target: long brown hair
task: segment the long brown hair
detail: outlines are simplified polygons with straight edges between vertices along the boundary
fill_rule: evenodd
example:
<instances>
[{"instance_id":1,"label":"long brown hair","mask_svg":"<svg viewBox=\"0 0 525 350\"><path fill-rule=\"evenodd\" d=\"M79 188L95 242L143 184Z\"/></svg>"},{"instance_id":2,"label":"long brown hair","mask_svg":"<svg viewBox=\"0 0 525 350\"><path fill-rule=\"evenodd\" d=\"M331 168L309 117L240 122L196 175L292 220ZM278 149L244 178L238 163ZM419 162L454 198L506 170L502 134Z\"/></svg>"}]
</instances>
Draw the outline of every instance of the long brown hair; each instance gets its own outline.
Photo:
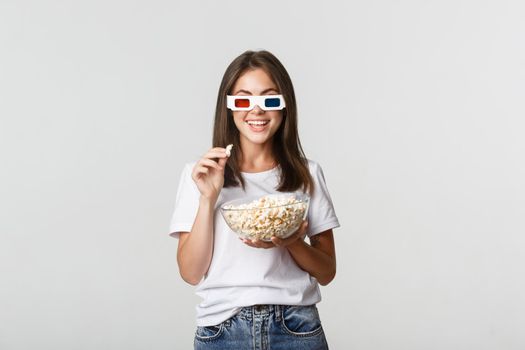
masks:
<instances>
[{"instance_id":1,"label":"long brown hair","mask_svg":"<svg viewBox=\"0 0 525 350\"><path fill-rule=\"evenodd\" d=\"M224 147L229 144L240 145L239 132L234 122L232 112L226 106L226 95L231 94L233 86L239 77L246 71L259 68L264 70L270 76L284 98L286 106L283 110L283 119L279 128L273 136L272 149L275 160L281 169L281 177L277 190L281 192L292 192L302 187L303 192L313 193L313 181L309 170L308 163L299 139L297 124L297 107L293 85L288 73L280 61L272 54L266 50L254 51L249 50L243 53L232 61L225 72L219 89L216 107L213 137L213 147ZM245 183L239 168L240 152L240 147L233 150L225 168L224 187L235 187L241 185L245 190Z\"/></svg>"}]
</instances>

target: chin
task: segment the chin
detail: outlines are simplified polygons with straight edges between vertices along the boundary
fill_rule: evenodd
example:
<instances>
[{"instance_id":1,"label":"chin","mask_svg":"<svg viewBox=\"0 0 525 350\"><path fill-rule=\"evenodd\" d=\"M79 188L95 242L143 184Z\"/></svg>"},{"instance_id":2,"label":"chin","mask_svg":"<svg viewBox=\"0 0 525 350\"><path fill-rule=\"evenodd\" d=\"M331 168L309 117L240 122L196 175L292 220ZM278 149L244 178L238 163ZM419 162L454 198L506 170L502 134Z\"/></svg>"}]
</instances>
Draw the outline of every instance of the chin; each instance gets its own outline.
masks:
<instances>
[{"instance_id":1,"label":"chin","mask_svg":"<svg viewBox=\"0 0 525 350\"><path fill-rule=\"evenodd\" d=\"M248 131L248 134L245 134L243 135L245 139L246 139L250 142L256 144L262 144L266 143L272 138L272 134L267 133L258 135L256 135L250 134Z\"/></svg>"},{"instance_id":2,"label":"chin","mask_svg":"<svg viewBox=\"0 0 525 350\"><path fill-rule=\"evenodd\" d=\"M267 143L270 139L270 137L263 136L257 137L253 137L253 136L251 137L246 137L246 139L252 143L257 144L262 144L260 145Z\"/></svg>"}]
</instances>

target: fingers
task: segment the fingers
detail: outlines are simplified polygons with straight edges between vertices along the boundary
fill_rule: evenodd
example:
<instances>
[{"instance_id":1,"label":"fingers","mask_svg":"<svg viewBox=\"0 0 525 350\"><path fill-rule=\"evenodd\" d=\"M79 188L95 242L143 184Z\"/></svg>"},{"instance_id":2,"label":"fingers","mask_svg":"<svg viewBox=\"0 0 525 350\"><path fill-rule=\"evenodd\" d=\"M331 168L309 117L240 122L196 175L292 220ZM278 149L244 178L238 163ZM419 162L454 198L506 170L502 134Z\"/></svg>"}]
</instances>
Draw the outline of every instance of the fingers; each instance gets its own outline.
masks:
<instances>
[{"instance_id":1,"label":"fingers","mask_svg":"<svg viewBox=\"0 0 525 350\"><path fill-rule=\"evenodd\" d=\"M208 159L217 158L226 158L228 157L224 148L214 148L210 150L204 155L203 154L203 158L210 158Z\"/></svg>"},{"instance_id":2,"label":"fingers","mask_svg":"<svg viewBox=\"0 0 525 350\"><path fill-rule=\"evenodd\" d=\"M283 239L281 239L275 236L271 236L273 237L271 239L273 244L277 246L281 246L283 243Z\"/></svg>"},{"instance_id":3,"label":"fingers","mask_svg":"<svg viewBox=\"0 0 525 350\"><path fill-rule=\"evenodd\" d=\"M201 158L199 161L199 165L202 166L202 165L207 166L211 168L214 168L218 170L222 170L222 168L216 161L209 159L205 158Z\"/></svg>"},{"instance_id":4,"label":"fingers","mask_svg":"<svg viewBox=\"0 0 525 350\"><path fill-rule=\"evenodd\" d=\"M209 168L213 168L219 171L223 171L228 157L226 154L225 148L217 147L212 148L205 154L202 157L197 163L194 168L193 177L197 177L201 174L209 174ZM218 158L219 162L212 160Z\"/></svg>"},{"instance_id":5,"label":"fingers","mask_svg":"<svg viewBox=\"0 0 525 350\"><path fill-rule=\"evenodd\" d=\"M228 156L227 148L221 147L213 147L207 152L217 154L222 154ZM230 151L231 153L231 149L230 147ZM217 157L219 157L218 155Z\"/></svg>"},{"instance_id":6,"label":"fingers","mask_svg":"<svg viewBox=\"0 0 525 350\"><path fill-rule=\"evenodd\" d=\"M229 156L228 156L225 148L219 147L215 147L211 149L204 155L203 155L202 159L218 159L218 162L213 162L218 165L217 169L221 171L224 167L226 163ZM211 163L206 163L211 166L212 166Z\"/></svg>"},{"instance_id":7,"label":"fingers","mask_svg":"<svg viewBox=\"0 0 525 350\"><path fill-rule=\"evenodd\" d=\"M300 229L300 232L301 230L302 234L306 234L306 233L308 226L308 221L306 220L304 220Z\"/></svg>"},{"instance_id":8,"label":"fingers","mask_svg":"<svg viewBox=\"0 0 525 350\"><path fill-rule=\"evenodd\" d=\"M196 182L200 179L203 174L205 175L208 174L208 168L204 166L201 166L197 165L193 168L192 175L192 179Z\"/></svg>"},{"instance_id":9,"label":"fingers","mask_svg":"<svg viewBox=\"0 0 525 350\"><path fill-rule=\"evenodd\" d=\"M221 166L216 162L210 159L203 158L199 160L198 165L199 166L206 166L214 168L220 171L222 171L223 170Z\"/></svg>"},{"instance_id":10,"label":"fingers","mask_svg":"<svg viewBox=\"0 0 525 350\"><path fill-rule=\"evenodd\" d=\"M305 235L307 230L308 225L308 221L307 220L303 220L303 221L298 229L289 237L283 240L284 241L285 241L296 236L299 237L301 237Z\"/></svg>"},{"instance_id":11,"label":"fingers","mask_svg":"<svg viewBox=\"0 0 525 350\"><path fill-rule=\"evenodd\" d=\"M290 236L285 239L282 239L275 236L272 236L272 243L277 246L286 246L295 241L300 237L298 230L297 232Z\"/></svg>"},{"instance_id":12,"label":"fingers","mask_svg":"<svg viewBox=\"0 0 525 350\"><path fill-rule=\"evenodd\" d=\"M219 171L222 171L222 168L215 162L214 161L205 159L201 159L195 166L192 173L192 177L194 180L201 177L204 174L208 174L209 172L209 167L216 169Z\"/></svg>"},{"instance_id":13,"label":"fingers","mask_svg":"<svg viewBox=\"0 0 525 350\"><path fill-rule=\"evenodd\" d=\"M226 164L227 160L227 158L220 158L218 161L218 165L222 168L224 168Z\"/></svg>"},{"instance_id":14,"label":"fingers","mask_svg":"<svg viewBox=\"0 0 525 350\"><path fill-rule=\"evenodd\" d=\"M301 239L304 240L304 239L308 225L308 221L304 220L298 230L293 234L291 236L284 239L279 238L275 236L272 236L272 241L275 246L286 246L292 243L297 240Z\"/></svg>"}]
</instances>

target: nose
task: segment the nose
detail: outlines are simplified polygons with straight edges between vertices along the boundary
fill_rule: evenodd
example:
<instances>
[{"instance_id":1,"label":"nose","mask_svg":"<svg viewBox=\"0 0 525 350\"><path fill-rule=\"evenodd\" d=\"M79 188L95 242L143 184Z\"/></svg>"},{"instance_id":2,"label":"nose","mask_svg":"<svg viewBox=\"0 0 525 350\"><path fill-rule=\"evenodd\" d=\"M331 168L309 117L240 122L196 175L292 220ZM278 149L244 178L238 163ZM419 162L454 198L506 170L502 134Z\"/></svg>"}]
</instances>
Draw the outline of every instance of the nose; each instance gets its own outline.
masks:
<instances>
[{"instance_id":1,"label":"nose","mask_svg":"<svg viewBox=\"0 0 525 350\"><path fill-rule=\"evenodd\" d=\"M263 111L259 106L260 105L255 104L254 108L252 109L251 113L256 114L260 114L264 113L264 109Z\"/></svg>"}]
</instances>

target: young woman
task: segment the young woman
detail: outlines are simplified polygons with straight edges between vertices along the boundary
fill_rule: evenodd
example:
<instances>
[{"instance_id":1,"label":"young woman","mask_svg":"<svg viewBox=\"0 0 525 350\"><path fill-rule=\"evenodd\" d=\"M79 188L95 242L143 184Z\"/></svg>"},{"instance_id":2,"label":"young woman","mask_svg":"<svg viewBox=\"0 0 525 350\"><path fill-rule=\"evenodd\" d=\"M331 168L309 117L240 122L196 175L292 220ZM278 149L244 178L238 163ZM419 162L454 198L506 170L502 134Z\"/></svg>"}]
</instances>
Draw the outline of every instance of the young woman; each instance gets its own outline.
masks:
<instances>
[{"instance_id":1,"label":"young woman","mask_svg":"<svg viewBox=\"0 0 525 350\"><path fill-rule=\"evenodd\" d=\"M226 70L219 89L214 125L213 146L199 160L186 164L182 173L176 197L176 203L170 227L170 235L179 239L177 259L181 276L186 282L196 286L196 292L203 300L197 307L197 328L194 341L195 349L328 349L316 304L321 298L318 284L326 285L334 278L336 270L335 248L332 229L339 226L321 167L304 155L298 135L296 102L292 82L282 63L268 51L247 51L235 59ZM310 203L307 219L291 237L284 239L273 237L271 242L242 240L227 226L218 209L224 202L249 196L277 193L309 193ZM230 155L225 148L229 143L234 145Z\"/></svg>"}]
</instances>

